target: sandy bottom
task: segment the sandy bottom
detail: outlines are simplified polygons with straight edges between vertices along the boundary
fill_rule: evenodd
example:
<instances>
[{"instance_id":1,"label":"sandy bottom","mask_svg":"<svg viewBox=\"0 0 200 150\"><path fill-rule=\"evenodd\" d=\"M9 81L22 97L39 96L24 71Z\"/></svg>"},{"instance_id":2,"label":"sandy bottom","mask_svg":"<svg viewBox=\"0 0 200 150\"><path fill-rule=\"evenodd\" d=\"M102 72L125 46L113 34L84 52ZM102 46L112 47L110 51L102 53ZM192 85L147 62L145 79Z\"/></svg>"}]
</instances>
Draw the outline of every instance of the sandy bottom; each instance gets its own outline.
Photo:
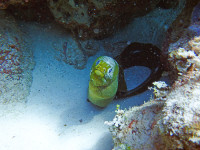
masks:
<instances>
[{"instance_id":1,"label":"sandy bottom","mask_svg":"<svg viewBox=\"0 0 200 150\"><path fill-rule=\"evenodd\" d=\"M109 106L104 109L98 109L86 101L87 97L87 90L89 79L89 75L92 64L97 57L103 55L108 55L102 50L96 55L89 58L86 68L82 70L73 69L73 67L55 59L56 52L52 47L52 43L60 41L67 41L67 36L59 29L55 29L54 26L48 25L25 24L23 28L33 42L33 50L36 63L35 69L33 71L33 81L30 94L27 99L27 103L21 103L5 105L0 105L0 150L111 150L113 146L112 142L112 138L106 125L105 126L103 121L112 120L115 114L116 105L119 104L122 109L143 104L146 101L151 97L151 92L147 91L139 95L126 99L113 101ZM128 72L126 75L129 80L129 85L127 86L135 85L142 81L149 73L146 68L136 67L132 70L137 73L134 77L132 73L130 77L128 77Z\"/></svg>"}]
</instances>

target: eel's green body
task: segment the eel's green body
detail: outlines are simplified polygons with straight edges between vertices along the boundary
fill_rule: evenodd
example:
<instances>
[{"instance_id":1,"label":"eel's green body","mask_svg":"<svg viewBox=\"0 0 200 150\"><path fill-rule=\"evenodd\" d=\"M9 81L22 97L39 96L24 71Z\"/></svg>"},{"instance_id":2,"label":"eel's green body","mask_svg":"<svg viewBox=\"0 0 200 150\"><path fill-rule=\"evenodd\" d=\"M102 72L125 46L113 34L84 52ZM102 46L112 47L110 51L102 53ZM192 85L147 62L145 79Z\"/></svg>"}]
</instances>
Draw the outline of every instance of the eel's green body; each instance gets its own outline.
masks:
<instances>
[{"instance_id":1,"label":"eel's green body","mask_svg":"<svg viewBox=\"0 0 200 150\"><path fill-rule=\"evenodd\" d=\"M113 58L106 56L102 56L96 59L92 67L90 75L90 79L88 93L88 100L94 104L98 106L103 107L107 106L113 99L118 99L130 97L143 92L147 90L149 86L151 86L152 82L156 81L161 77L163 70L163 66L161 62L161 50L153 44L147 43L140 43L134 42L127 46L122 53L113 59ZM147 79L138 86L128 91L124 75L124 70L134 66L143 66L148 67L151 71L151 73Z\"/></svg>"},{"instance_id":2,"label":"eel's green body","mask_svg":"<svg viewBox=\"0 0 200 150\"><path fill-rule=\"evenodd\" d=\"M100 107L106 107L114 98L116 94L118 87L118 83L119 67L118 63L112 58L107 56L102 56L98 58L97 58L93 64L91 70L90 74L90 78L88 92L88 100L94 104Z\"/></svg>"}]
</instances>

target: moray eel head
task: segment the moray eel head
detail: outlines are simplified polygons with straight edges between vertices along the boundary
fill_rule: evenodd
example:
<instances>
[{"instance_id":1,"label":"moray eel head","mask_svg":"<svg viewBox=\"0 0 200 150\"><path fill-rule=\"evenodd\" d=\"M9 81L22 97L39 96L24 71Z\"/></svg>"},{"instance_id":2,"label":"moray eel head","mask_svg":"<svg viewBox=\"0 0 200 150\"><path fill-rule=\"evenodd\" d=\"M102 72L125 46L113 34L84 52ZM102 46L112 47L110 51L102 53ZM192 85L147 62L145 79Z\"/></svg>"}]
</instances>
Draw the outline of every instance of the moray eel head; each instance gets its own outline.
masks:
<instances>
[{"instance_id":1,"label":"moray eel head","mask_svg":"<svg viewBox=\"0 0 200 150\"><path fill-rule=\"evenodd\" d=\"M107 86L111 83L113 79L113 75L114 71L113 64L109 64L109 63L104 61L102 58L108 58L102 56L98 58L94 63L91 70L90 77L91 82L96 86ZM109 60L111 60L110 58Z\"/></svg>"},{"instance_id":2,"label":"moray eel head","mask_svg":"<svg viewBox=\"0 0 200 150\"><path fill-rule=\"evenodd\" d=\"M104 73L100 72L102 71L96 70L95 69L95 74L101 78L105 77L104 76Z\"/></svg>"},{"instance_id":3,"label":"moray eel head","mask_svg":"<svg viewBox=\"0 0 200 150\"><path fill-rule=\"evenodd\" d=\"M92 67L90 74L90 78L88 92L88 97L89 101L98 106L103 107L107 106L112 100L114 98L117 91L118 85L118 80L119 68L118 64L113 58L106 56L102 56L98 58L97 58L93 64Z\"/></svg>"}]
</instances>

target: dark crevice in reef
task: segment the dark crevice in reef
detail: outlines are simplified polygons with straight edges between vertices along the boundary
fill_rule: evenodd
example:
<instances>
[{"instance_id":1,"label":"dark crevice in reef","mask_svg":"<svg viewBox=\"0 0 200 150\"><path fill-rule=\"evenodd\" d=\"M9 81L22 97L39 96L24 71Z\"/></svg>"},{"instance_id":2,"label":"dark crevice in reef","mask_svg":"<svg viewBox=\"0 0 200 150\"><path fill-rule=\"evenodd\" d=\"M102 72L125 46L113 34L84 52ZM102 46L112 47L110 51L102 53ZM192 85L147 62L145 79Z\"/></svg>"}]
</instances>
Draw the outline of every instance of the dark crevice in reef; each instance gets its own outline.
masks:
<instances>
[{"instance_id":1,"label":"dark crevice in reef","mask_svg":"<svg viewBox=\"0 0 200 150\"><path fill-rule=\"evenodd\" d=\"M160 0L160 1L157 5L157 7L159 7L163 9L167 9L174 8L178 5L179 1L180 0Z\"/></svg>"},{"instance_id":2,"label":"dark crevice in reef","mask_svg":"<svg viewBox=\"0 0 200 150\"><path fill-rule=\"evenodd\" d=\"M46 1L45 0L41 0L41 1L38 2L38 1L26 4L27 5L14 4L16 5L9 5L6 11L12 14L15 18L19 20L32 21L36 21L42 23L50 22L50 21L54 20L54 18L49 9Z\"/></svg>"}]
</instances>

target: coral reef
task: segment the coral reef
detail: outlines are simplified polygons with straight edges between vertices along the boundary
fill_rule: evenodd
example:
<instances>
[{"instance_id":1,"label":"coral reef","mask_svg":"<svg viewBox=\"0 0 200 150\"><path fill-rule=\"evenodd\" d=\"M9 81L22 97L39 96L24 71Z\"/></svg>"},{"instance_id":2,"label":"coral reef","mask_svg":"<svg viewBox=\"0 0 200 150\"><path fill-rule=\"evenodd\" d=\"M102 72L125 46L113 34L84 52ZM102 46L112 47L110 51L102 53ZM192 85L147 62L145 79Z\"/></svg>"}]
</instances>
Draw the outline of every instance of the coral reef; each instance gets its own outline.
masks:
<instances>
[{"instance_id":1,"label":"coral reef","mask_svg":"<svg viewBox=\"0 0 200 150\"><path fill-rule=\"evenodd\" d=\"M0 43L1 47L0 56L0 81L1 85L0 90L0 103L4 103L16 101L23 101L29 93L29 89L32 82L32 77L31 70L32 70L34 66L33 57L31 51L30 46L27 42L23 37L23 34L18 27L13 17L10 16L2 10L0 12Z\"/></svg>"},{"instance_id":2,"label":"coral reef","mask_svg":"<svg viewBox=\"0 0 200 150\"><path fill-rule=\"evenodd\" d=\"M200 149L200 107L199 109L200 101L200 71L199 73L200 65L200 43L199 26L197 21L191 24L185 31L176 43L171 43L168 50L168 54L169 64L171 65L169 73L173 76L172 86L168 87L165 83L159 81L154 83L154 97L148 102L138 107L134 107L127 110L120 110L118 107L117 114L113 120L114 121L105 122L109 127L110 132L112 133L114 144L114 149L140 149L151 150L158 149L156 150L165 149L179 149L196 150ZM195 29L192 25L196 25Z\"/></svg>"},{"instance_id":3,"label":"coral reef","mask_svg":"<svg viewBox=\"0 0 200 150\"><path fill-rule=\"evenodd\" d=\"M160 91L157 89L159 87L158 83L155 83L156 87L156 91L159 91L155 93L155 98L139 107L134 107L128 110L116 110L117 114L113 120L105 123L110 126L109 127L111 134L112 132L113 140L115 145L114 149L125 149L143 149L147 150L162 149L185 149L196 150L200 148L200 128L199 123L200 117L200 111L199 107L200 103L199 99L200 86L199 80L200 78L199 67L195 67L183 75L173 84L171 88ZM200 62L195 61L193 66L199 66L195 64Z\"/></svg>"},{"instance_id":4,"label":"coral reef","mask_svg":"<svg viewBox=\"0 0 200 150\"><path fill-rule=\"evenodd\" d=\"M192 24L184 33L184 35L175 43L170 44L169 49L169 59L168 57L171 67L171 71L173 76L179 75L177 78L183 78L180 75L185 75L189 72L188 71L198 70L198 69L200 65L199 59L200 41L200 36L195 36L196 34L196 29L195 31L191 30L191 26L193 26Z\"/></svg>"},{"instance_id":5,"label":"coral reef","mask_svg":"<svg viewBox=\"0 0 200 150\"><path fill-rule=\"evenodd\" d=\"M148 88L151 90L153 90L154 95L154 99L157 100L166 100L166 96L169 91L167 90L169 90L169 86L163 81L157 81L153 82L153 87Z\"/></svg>"},{"instance_id":6,"label":"coral reef","mask_svg":"<svg viewBox=\"0 0 200 150\"><path fill-rule=\"evenodd\" d=\"M183 84L184 83L177 83L175 90L172 91L167 97L167 99L165 103L165 106L162 111L163 115L159 121L157 125L159 129L159 134L161 141L162 145L157 145L158 147L167 149L187 149L196 150L200 148L200 125L199 127L200 119L200 110L198 106L200 105L200 100L199 102L200 97L199 93L200 89L199 76L200 78L199 74L194 76L196 77L190 77L187 82ZM181 81L176 81L179 82Z\"/></svg>"},{"instance_id":7,"label":"coral reef","mask_svg":"<svg viewBox=\"0 0 200 150\"><path fill-rule=\"evenodd\" d=\"M71 1L65 0L48 0L49 7L54 16L57 21L68 29L70 29L75 35L81 39L96 38L104 38L118 30L121 27L129 23L131 18L135 17L142 16L148 13L152 10L156 8L160 0L155 0L151 1L145 0L136 0L132 1L128 0L121 1L117 0L107 0L99 1L95 0L85 1L69 0Z\"/></svg>"},{"instance_id":8,"label":"coral reef","mask_svg":"<svg viewBox=\"0 0 200 150\"><path fill-rule=\"evenodd\" d=\"M167 99L165 103L165 106L162 111L163 115L160 121L160 125L158 125L159 129L159 134L161 137L163 145L159 148L165 147L163 148L170 149L189 149L196 150L200 148L200 130L199 125L200 115L200 111L199 107L200 101L199 102L200 97L199 93L200 89L200 75L199 71L200 67L200 57L199 53L200 49L199 44L200 46L200 36L197 36L200 30L194 29L196 30L192 30L192 26L197 22L191 22L193 23L183 34L183 35L177 42L170 45L169 50L169 61L173 68L172 70L176 70L176 81L173 83L170 94L167 95Z\"/></svg>"},{"instance_id":9,"label":"coral reef","mask_svg":"<svg viewBox=\"0 0 200 150\"><path fill-rule=\"evenodd\" d=\"M109 127L109 129L112 135L114 144L114 149L117 150L130 150L134 149L147 150L151 150L155 149L155 143L154 145L155 139L159 138L158 137L158 131L156 127L157 125L157 121L161 113L163 105L164 105L164 101L158 102L160 101L152 101L150 102L144 104L144 105L137 107L133 107L128 110L123 110L119 109L115 112L117 113L113 120L114 121L105 122Z\"/></svg>"}]
</instances>

